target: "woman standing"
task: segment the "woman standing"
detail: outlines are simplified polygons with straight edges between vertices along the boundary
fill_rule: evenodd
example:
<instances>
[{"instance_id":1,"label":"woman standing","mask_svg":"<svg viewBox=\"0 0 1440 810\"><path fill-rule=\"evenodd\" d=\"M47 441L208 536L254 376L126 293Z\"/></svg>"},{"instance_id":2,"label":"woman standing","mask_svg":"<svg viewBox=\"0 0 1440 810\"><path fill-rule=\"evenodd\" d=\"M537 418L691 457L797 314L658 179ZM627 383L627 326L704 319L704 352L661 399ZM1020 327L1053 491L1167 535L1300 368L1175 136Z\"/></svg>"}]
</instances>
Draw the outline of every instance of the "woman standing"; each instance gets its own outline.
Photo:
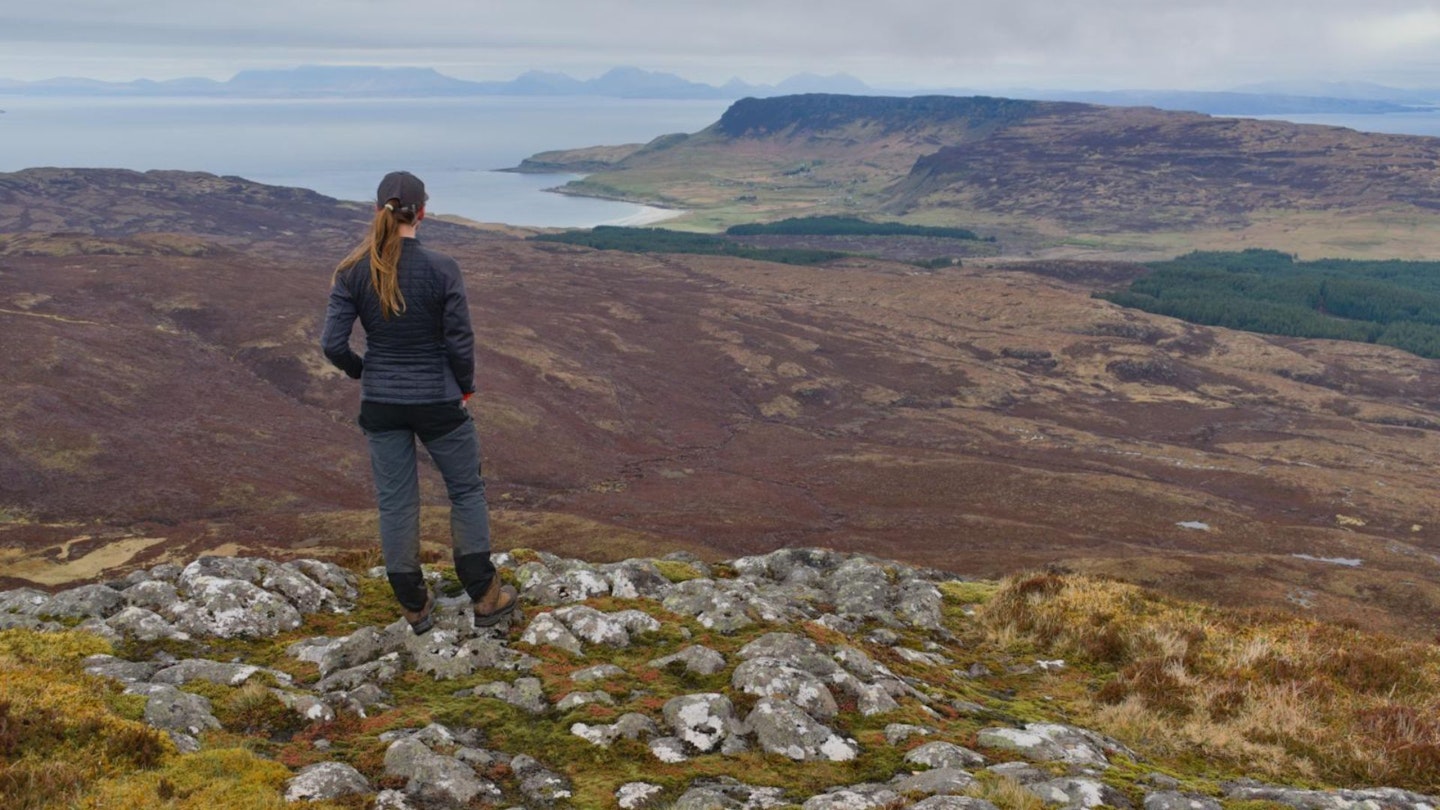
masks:
<instances>
[{"instance_id":1,"label":"woman standing","mask_svg":"<svg viewBox=\"0 0 1440 810\"><path fill-rule=\"evenodd\" d=\"M474 390L474 340L462 276L454 259L422 246L416 235L428 198L421 180L408 172L390 172L377 189L376 210L369 234L335 269L321 344L327 358L350 377L363 381L359 423L368 440L379 514L380 538L388 580L408 622L417 636L432 628L435 597L423 578L419 555L420 503L415 442L418 437L442 474L451 504L451 533L456 574L472 600L475 625L492 626L515 609L516 592L502 584L490 559L490 533L478 438L466 405ZM367 350L363 358L350 349L349 338L357 317L367 337Z\"/></svg>"}]
</instances>

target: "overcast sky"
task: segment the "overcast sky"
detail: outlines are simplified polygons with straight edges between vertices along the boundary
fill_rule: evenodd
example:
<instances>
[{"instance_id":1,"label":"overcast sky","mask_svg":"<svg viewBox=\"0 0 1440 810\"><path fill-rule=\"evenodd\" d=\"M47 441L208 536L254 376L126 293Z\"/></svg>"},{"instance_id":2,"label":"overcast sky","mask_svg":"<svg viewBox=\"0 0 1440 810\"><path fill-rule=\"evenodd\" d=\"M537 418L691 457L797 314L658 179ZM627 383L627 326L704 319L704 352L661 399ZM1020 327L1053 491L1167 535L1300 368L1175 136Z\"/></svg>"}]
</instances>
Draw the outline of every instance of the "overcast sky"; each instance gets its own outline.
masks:
<instances>
[{"instance_id":1,"label":"overcast sky","mask_svg":"<svg viewBox=\"0 0 1440 810\"><path fill-rule=\"evenodd\" d=\"M1401 86L1440 86L1440 0L1041 0L626 0L545 0L494 2L479 0L247 0L214 4L199 0L0 0L0 77L24 80L76 75L115 80L201 76L223 79L242 69L319 63L428 66L465 79L508 79L528 69L558 70L586 79L616 65L632 65L719 84L734 75L751 82L772 82L792 74L847 72L877 86L1221 89L1247 82L1280 79L1371 81Z\"/></svg>"}]
</instances>

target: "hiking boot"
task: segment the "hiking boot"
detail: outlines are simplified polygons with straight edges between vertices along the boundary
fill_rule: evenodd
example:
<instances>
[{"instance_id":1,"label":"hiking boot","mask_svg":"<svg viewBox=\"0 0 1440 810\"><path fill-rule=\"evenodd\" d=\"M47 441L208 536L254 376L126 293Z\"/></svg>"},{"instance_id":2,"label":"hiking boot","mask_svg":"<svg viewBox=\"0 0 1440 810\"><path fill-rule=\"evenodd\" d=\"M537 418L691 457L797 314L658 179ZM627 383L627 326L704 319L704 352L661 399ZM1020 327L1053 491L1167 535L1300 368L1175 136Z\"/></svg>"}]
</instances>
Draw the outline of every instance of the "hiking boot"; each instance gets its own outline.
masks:
<instances>
[{"instance_id":1,"label":"hiking boot","mask_svg":"<svg viewBox=\"0 0 1440 810\"><path fill-rule=\"evenodd\" d=\"M491 627L513 612L518 601L518 594L512 586L502 585L498 571L492 578L484 595L472 603L473 620L475 627Z\"/></svg>"},{"instance_id":2,"label":"hiking boot","mask_svg":"<svg viewBox=\"0 0 1440 810\"><path fill-rule=\"evenodd\" d=\"M427 597L425 606L419 611L411 611L402 607L402 614L415 635L421 635L432 629L434 625L434 611L436 603L433 591L427 586L426 591Z\"/></svg>"}]
</instances>

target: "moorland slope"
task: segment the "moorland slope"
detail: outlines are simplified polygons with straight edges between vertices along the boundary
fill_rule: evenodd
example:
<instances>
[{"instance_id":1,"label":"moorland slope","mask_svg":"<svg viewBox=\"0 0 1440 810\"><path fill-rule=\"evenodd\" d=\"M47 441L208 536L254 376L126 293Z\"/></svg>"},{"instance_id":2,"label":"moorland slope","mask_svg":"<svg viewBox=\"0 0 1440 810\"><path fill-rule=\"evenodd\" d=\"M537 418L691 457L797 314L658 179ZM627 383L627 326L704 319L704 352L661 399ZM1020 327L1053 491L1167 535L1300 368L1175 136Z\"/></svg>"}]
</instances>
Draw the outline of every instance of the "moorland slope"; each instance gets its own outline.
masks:
<instances>
[{"instance_id":1,"label":"moorland slope","mask_svg":"<svg viewBox=\"0 0 1440 810\"><path fill-rule=\"evenodd\" d=\"M717 256L641 255L593 250L426 223L422 234L455 255L465 271L480 350L480 425L501 543L555 548L604 560L682 546L715 558L802 544L866 551L957 572L990 575L1047 565L1102 573L1228 604L1273 606L1430 636L1440 613L1440 538L1433 472L1440 460L1440 380L1435 362L1379 346L1251 335L1130 311L1091 297L1092 290L1137 273L1135 266L1049 262L920 273L910 266L862 258L803 268ZM0 439L0 538L9 584L75 581L210 549L310 555L373 545L363 439L352 423L358 389L325 364L315 345L332 261L364 227L363 210L317 196L295 197L274 226L232 225L223 206L290 192L223 178L144 176L155 188L138 203L134 173L42 171L0 177L0 376L7 388ZM426 540L444 549L444 522L427 518ZM169 210L215 211L214 225ZM428 503L444 501L434 479L426 478ZM157 212L125 223L142 202Z\"/></svg>"}]
</instances>

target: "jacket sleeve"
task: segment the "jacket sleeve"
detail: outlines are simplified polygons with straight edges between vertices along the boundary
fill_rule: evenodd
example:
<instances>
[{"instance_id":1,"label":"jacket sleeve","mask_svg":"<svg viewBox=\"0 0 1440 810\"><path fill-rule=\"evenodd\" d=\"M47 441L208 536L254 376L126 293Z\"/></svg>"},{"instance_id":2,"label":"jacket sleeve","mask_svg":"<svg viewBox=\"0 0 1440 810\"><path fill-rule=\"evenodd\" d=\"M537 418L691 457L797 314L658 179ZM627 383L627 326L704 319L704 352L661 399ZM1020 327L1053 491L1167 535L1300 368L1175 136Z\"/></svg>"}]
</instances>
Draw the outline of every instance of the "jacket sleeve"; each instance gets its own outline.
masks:
<instances>
[{"instance_id":1,"label":"jacket sleeve","mask_svg":"<svg viewBox=\"0 0 1440 810\"><path fill-rule=\"evenodd\" d=\"M465 288L458 264L451 260L446 263L444 274L443 335L447 360L462 393L471 394L475 392L474 369L474 338Z\"/></svg>"},{"instance_id":2,"label":"jacket sleeve","mask_svg":"<svg viewBox=\"0 0 1440 810\"><path fill-rule=\"evenodd\" d=\"M363 371L363 359L350 348L350 336L357 313L356 305L342 275L337 275L329 297L321 343L322 349L327 359L351 378L360 379Z\"/></svg>"}]
</instances>

